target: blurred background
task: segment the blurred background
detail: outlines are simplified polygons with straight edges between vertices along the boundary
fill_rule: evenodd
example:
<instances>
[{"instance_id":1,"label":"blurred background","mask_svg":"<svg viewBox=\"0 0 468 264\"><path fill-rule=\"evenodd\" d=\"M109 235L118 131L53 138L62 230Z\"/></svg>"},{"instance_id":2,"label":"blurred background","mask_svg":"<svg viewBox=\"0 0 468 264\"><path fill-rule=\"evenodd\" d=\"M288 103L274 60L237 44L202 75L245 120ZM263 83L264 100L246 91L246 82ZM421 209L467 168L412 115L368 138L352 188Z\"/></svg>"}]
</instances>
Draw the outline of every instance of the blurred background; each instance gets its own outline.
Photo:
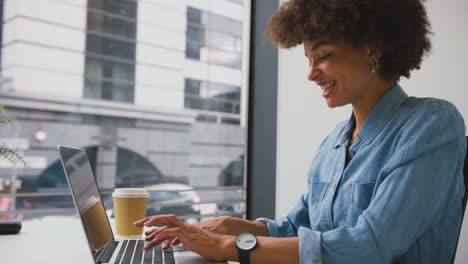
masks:
<instances>
[{"instance_id":1,"label":"blurred background","mask_svg":"<svg viewBox=\"0 0 468 264\"><path fill-rule=\"evenodd\" d=\"M72 215L76 214L57 152L57 145L86 148L109 215L112 215L111 190L120 187L146 187L151 193L147 214L173 213L188 221L194 222L219 215L245 216L244 158L246 149L247 84L250 10L243 0L189 0L183 1L141 0L0 0L1 28L1 47L0 103L6 107L5 116L16 121L0 128L0 142L23 153L29 168L22 169L5 160L0 160L0 219L27 219L49 215Z\"/></svg>"}]
</instances>

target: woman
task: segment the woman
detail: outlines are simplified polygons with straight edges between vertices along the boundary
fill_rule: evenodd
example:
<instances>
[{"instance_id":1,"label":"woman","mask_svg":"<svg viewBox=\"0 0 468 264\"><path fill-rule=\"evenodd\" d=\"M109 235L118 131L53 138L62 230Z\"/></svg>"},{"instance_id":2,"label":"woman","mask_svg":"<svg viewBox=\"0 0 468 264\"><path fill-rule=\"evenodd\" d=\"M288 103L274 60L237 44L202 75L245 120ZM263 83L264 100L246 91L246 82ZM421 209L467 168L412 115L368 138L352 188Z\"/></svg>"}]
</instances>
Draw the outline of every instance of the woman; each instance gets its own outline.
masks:
<instances>
[{"instance_id":1,"label":"woman","mask_svg":"<svg viewBox=\"0 0 468 264\"><path fill-rule=\"evenodd\" d=\"M148 248L168 239L174 245L181 242L188 248L214 260L238 260L238 252L235 245L234 236L242 232L249 232L257 236L257 246L248 252L252 263L449 263L453 255L461 220L461 203L464 190L462 168L466 150L464 119L452 104L438 99L409 97L397 83L401 77L409 77L412 70L419 69L423 56L430 51L430 26L421 0L292 0L283 4L271 20L267 29L274 42L286 48L302 44L310 69L307 78L321 87L325 101L330 108L351 104L353 109L350 119L338 125L322 143L312 162L308 178L308 192L301 197L298 204L287 216L276 220L262 219L250 221L226 217L217 218L195 225L182 224L175 216L156 216L143 219L137 225L162 224L166 227L147 233Z\"/></svg>"}]
</instances>

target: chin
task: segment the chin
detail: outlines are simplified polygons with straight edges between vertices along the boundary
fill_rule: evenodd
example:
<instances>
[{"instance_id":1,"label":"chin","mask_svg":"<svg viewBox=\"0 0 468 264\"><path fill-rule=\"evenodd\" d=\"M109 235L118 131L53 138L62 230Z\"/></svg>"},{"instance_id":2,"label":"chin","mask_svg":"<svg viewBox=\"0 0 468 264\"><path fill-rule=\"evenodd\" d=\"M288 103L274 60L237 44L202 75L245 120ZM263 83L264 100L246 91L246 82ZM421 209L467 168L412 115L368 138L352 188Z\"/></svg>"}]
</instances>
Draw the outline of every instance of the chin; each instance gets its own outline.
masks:
<instances>
[{"instance_id":1,"label":"chin","mask_svg":"<svg viewBox=\"0 0 468 264\"><path fill-rule=\"evenodd\" d=\"M344 103L331 100L327 100L327 102L326 102L328 107L330 108L334 108L344 106L348 104L349 103Z\"/></svg>"}]
</instances>

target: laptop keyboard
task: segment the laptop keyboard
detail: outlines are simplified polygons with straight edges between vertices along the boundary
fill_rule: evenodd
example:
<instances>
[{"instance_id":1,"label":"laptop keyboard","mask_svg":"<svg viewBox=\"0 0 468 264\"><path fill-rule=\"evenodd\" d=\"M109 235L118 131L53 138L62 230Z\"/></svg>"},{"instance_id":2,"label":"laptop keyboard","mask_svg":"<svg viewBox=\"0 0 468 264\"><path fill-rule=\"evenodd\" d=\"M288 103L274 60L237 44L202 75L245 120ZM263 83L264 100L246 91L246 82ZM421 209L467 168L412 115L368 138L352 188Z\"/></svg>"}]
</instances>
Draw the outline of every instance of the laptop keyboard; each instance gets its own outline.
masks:
<instances>
[{"instance_id":1,"label":"laptop keyboard","mask_svg":"<svg viewBox=\"0 0 468 264\"><path fill-rule=\"evenodd\" d=\"M163 251L160 244L152 248L154 249L145 251L143 248L145 244L145 240L124 240L121 247L115 262L115 264L175 264L174 255L172 248Z\"/></svg>"}]
</instances>

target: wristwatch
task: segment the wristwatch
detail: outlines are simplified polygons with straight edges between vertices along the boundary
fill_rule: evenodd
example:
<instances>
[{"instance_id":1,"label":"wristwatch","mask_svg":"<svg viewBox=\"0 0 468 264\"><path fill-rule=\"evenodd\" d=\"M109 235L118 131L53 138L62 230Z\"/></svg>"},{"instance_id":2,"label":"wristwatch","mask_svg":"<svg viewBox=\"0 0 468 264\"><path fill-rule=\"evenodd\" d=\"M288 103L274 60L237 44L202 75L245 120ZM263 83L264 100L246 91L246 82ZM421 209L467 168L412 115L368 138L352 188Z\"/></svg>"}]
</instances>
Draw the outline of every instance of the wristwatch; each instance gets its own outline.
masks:
<instances>
[{"instance_id":1,"label":"wristwatch","mask_svg":"<svg viewBox=\"0 0 468 264\"><path fill-rule=\"evenodd\" d=\"M245 232L246 233L241 233L236 237L235 241L235 245L238 250L240 264L250 264L250 251L252 251L257 245L257 240L255 235L254 234Z\"/></svg>"}]
</instances>

